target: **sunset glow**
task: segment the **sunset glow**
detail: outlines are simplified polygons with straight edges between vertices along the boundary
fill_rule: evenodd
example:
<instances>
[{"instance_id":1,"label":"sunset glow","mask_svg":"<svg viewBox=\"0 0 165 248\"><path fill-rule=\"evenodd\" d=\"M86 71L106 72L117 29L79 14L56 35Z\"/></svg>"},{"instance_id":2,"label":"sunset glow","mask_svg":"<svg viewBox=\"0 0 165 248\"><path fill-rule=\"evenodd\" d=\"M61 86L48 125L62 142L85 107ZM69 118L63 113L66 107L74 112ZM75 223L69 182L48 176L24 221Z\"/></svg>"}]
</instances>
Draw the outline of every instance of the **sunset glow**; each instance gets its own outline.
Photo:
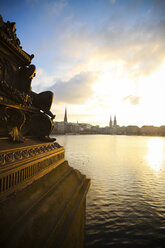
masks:
<instances>
[{"instance_id":1,"label":"sunset glow","mask_svg":"<svg viewBox=\"0 0 165 248\"><path fill-rule=\"evenodd\" d=\"M147 158L146 156L149 165L155 172L159 172L162 166L163 166L163 162L164 146L164 140L161 138L151 138L148 143L148 149Z\"/></svg>"}]
</instances>

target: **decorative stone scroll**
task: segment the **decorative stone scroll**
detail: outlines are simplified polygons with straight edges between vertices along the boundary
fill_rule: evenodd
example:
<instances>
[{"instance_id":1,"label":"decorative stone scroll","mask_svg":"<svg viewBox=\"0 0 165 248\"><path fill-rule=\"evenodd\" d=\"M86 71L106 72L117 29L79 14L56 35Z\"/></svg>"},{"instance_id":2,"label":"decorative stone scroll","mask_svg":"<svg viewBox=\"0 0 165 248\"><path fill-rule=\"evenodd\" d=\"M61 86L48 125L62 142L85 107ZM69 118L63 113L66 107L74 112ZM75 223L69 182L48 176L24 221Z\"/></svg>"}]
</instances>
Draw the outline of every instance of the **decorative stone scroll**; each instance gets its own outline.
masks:
<instances>
[{"instance_id":1,"label":"decorative stone scroll","mask_svg":"<svg viewBox=\"0 0 165 248\"><path fill-rule=\"evenodd\" d=\"M51 144L46 146L46 145L38 147L34 147L30 149L11 152L6 153L0 155L0 164L2 161L3 165L1 167L2 170L2 167L8 166L8 168L5 172L5 170L0 173L0 202L4 195L5 193L6 197L9 194L14 191L15 187L20 188L26 181L31 180L31 182L37 179L37 177L40 177L41 173L46 174L50 168L51 170L63 162L64 162L65 158L64 154L64 150L61 146L61 149L57 149L56 145ZM13 167L19 160L22 164L23 165ZM37 160L32 158L35 158L37 155ZM57 151L53 153L51 152L56 150ZM27 159L27 164L26 162Z\"/></svg>"},{"instance_id":2,"label":"decorative stone scroll","mask_svg":"<svg viewBox=\"0 0 165 248\"><path fill-rule=\"evenodd\" d=\"M2 41L9 44L12 48L13 49L18 52L30 63L31 59L35 56L33 54L31 55L27 54L24 50L23 52L21 45L20 47L20 41L17 36L16 33L15 22L8 22L10 21L4 22L2 17L0 14L0 37Z\"/></svg>"},{"instance_id":3,"label":"decorative stone scroll","mask_svg":"<svg viewBox=\"0 0 165 248\"><path fill-rule=\"evenodd\" d=\"M15 151L10 151L0 152L0 166L1 168L8 165L15 164L16 162L23 161L26 159L35 157L37 154L37 156L42 155L45 153L51 152L56 150L57 148L61 148L61 146L57 143L50 143L52 144L46 143L48 144L38 145L24 148L20 148L13 150Z\"/></svg>"}]
</instances>

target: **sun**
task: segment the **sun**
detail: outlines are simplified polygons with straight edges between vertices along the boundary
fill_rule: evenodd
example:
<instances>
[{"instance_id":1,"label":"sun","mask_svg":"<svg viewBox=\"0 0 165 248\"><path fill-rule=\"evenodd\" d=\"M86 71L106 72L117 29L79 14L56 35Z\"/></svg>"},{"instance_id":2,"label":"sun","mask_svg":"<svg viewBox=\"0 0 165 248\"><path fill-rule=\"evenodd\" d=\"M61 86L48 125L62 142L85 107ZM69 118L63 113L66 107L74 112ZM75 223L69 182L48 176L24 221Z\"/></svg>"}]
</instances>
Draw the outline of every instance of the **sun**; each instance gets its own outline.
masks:
<instances>
[{"instance_id":1,"label":"sun","mask_svg":"<svg viewBox=\"0 0 165 248\"><path fill-rule=\"evenodd\" d=\"M148 144L148 150L146 158L149 165L153 171L158 172L159 172L162 166L163 166L163 162L164 146L164 140L162 138L156 137L152 137L154 138L149 139Z\"/></svg>"}]
</instances>

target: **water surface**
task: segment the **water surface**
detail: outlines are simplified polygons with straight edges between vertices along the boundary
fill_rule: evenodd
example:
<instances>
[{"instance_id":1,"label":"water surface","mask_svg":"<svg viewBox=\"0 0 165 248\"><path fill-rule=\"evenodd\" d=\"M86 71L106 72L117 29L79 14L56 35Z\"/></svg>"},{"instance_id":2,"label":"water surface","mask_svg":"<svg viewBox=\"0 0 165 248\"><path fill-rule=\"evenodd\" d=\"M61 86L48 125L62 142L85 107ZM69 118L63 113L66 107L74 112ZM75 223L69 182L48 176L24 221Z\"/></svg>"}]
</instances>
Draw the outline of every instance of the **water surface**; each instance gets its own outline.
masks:
<instances>
[{"instance_id":1,"label":"water surface","mask_svg":"<svg viewBox=\"0 0 165 248\"><path fill-rule=\"evenodd\" d=\"M91 179L91 186L87 198L86 221L86 247L128 247L132 248L137 247L165 247L165 138L158 137L123 136L107 135L65 135L56 137L58 142L66 148L66 158L71 166L79 170Z\"/></svg>"}]
</instances>

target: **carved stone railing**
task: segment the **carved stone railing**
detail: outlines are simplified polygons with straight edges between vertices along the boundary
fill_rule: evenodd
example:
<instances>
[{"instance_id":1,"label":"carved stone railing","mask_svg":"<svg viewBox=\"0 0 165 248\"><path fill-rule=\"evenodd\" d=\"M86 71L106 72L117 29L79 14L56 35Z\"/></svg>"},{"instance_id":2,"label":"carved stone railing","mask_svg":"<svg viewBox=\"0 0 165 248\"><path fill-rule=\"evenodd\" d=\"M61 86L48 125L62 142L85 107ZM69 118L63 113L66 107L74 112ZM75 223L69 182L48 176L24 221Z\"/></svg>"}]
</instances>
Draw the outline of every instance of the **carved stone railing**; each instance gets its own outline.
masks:
<instances>
[{"instance_id":1,"label":"carved stone railing","mask_svg":"<svg viewBox=\"0 0 165 248\"><path fill-rule=\"evenodd\" d=\"M0 152L0 199L5 195L10 193L17 189L22 187L26 184L35 180L42 175L46 173L65 161L64 151L64 147L60 147L57 143L50 142L52 143L47 143L19 148L7 150Z\"/></svg>"},{"instance_id":2,"label":"carved stone railing","mask_svg":"<svg viewBox=\"0 0 165 248\"><path fill-rule=\"evenodd\" d=\"M37 155L39 158L39 156L45 154L43 153L54 152L57 148L57 144L55 143L49 144L49 143L47 144L39 144L27 147L8 150L7 150L0 152L0 168L4 167L5 166L13 164L14 166L19 162L25 161L25 159L33 158L33 157Z\"/></svg>"}]
</instances>

